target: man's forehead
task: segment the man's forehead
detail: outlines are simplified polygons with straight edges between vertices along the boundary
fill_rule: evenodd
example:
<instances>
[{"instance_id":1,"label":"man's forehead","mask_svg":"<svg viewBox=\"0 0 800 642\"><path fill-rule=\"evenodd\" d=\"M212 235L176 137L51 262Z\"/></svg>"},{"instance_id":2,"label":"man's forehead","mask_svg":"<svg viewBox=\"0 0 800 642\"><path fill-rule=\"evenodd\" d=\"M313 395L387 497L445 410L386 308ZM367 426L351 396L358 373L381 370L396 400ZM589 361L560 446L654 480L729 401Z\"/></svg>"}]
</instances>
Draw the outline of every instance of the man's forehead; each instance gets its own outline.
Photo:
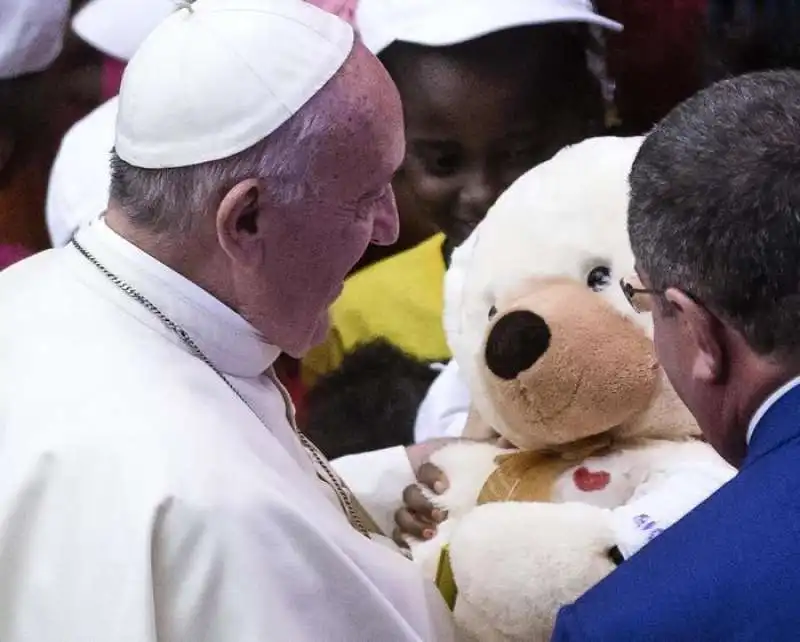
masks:
<instances>
[{"instance_id":1,"label":"man's forehead","mask_svg":"<svg viewBox=\"0 0 800 642\"><path fill-rule=\"evenodd\" d=\"M324 106L326 118L331 124L325 139L325 151L314 160L321 171L344 175L350 173L349 181L357 181L356 175L368 178L374 174L391 175L401 163L404 153L405 142L402 110L396 89L378 61L374 58L348 61L344 67L341 87ZM362 55L372 57L365 49Z\"/></svg>"},{"instance_id":2,"label":"man's forehead","mask_svg":"<svg viewBox=\"0 0 800 642\"><path fill-rule=\"evenodd\" d=\"M339 71L341 89L331 107L340 118L340 125L358 128L362 123L362 119L371 118L393 108L393 104L399 111L399 99L396 86L381 63L360 43L356 42L348 58Z\"/></svg>"}]
</instances>

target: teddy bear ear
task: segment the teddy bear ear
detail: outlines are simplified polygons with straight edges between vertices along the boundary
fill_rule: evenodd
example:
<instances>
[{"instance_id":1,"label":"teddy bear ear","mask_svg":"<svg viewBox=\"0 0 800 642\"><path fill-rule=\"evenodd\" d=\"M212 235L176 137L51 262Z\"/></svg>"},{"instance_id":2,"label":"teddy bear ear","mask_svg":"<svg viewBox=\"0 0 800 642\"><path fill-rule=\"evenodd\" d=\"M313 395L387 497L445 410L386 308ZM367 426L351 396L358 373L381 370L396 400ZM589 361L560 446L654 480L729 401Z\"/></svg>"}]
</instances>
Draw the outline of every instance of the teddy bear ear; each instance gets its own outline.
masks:
<instances>
[{"instance_id":1,"label":"teddy bear ear","mask_svg":"<svg viewBox=\"0 0 800 642\"><path fill-rule=\"evenodd\" d=\"M542 317L530 311L524 310L515 310L501 317L491 329L486 343L485 358L487 366L494 375L503 380L512 380L532 366L549 348L551 336L550 329Z\"/></svg>"}]
</instances>

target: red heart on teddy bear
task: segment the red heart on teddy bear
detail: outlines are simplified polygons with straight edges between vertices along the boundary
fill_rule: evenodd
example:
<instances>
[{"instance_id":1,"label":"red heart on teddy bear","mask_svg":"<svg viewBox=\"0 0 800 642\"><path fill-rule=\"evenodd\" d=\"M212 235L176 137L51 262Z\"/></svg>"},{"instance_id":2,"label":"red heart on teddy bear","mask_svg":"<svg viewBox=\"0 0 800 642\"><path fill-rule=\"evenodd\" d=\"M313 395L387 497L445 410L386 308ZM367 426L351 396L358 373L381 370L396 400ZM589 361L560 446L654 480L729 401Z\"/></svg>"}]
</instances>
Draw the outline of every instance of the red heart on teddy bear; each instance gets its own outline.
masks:
<instances>
[{"instance_id":1,"label":"red heart on teddy bear","mask_svg":"<svg viewBox=\"0 0 800 642\"><path fill-rule=\"evenodd\" d=\"M591 471L584 467L579 467L573 474L573 479L576 487L580 490L586 492L590 492L602 490L610 483L611 477L610 473L603 471Z\"/></svg>"}]
</instances>

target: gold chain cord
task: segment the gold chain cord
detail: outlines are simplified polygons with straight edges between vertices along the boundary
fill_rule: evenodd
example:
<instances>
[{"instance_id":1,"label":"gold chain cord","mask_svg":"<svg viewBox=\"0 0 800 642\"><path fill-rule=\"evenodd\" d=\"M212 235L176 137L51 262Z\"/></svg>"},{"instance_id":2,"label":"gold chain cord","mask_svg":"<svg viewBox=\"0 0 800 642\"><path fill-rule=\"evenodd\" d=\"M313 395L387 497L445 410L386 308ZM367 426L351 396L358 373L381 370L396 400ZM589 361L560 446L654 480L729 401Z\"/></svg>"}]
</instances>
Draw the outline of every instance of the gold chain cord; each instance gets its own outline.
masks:
<instances>
[{"instance_id":1,"label":"gold chain cord","mask_svg":"<svg viewBox=\"0 0 800 642\"><path fill-rule=\"evenodd\" d=\"M165 327L176 335L179 339L193 354L207 365L228 387L251 412L265 428L269 430L255 411L236 388L200 349L185 330L170 319L156 306L131 286L109 270L77 241L73 238L71 243L84 258L97 269L122 292L141 305L159 319ZM283 398L290 424L307 454L324 472L325 476L319 475L320 479L332 489L346 514L351 525L368 539L370 535L351 500L350 493L316 446L304 435L297 428L289 402L286 398L287 394L282 385L277 386Z\"/></svg>"}]
</instances>

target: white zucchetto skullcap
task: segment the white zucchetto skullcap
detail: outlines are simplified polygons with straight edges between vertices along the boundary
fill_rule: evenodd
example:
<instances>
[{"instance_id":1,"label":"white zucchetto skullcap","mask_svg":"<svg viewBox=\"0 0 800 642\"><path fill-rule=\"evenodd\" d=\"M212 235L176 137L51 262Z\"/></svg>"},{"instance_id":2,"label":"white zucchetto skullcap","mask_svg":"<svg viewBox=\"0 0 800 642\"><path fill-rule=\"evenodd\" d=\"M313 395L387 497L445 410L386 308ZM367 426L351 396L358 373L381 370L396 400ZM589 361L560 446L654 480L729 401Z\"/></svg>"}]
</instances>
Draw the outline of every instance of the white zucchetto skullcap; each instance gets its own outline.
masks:
<instances>
[{"instance_id":1,"label":"white zucchetto skullcap","mask_svg":"<svg viewBox=\"0 0 800 642\"><path fill-rule=\"evenodd\" d=\"M146 39L131 60L122 79L115 142L118 157L134 166L150 169L188 166L220 159L242 152L275 131L302 107L337 73L352 50L354 30L344 21L301 0L199 0L177 4L182 7L163 21Z\"/></svg>"}]
</instances>

